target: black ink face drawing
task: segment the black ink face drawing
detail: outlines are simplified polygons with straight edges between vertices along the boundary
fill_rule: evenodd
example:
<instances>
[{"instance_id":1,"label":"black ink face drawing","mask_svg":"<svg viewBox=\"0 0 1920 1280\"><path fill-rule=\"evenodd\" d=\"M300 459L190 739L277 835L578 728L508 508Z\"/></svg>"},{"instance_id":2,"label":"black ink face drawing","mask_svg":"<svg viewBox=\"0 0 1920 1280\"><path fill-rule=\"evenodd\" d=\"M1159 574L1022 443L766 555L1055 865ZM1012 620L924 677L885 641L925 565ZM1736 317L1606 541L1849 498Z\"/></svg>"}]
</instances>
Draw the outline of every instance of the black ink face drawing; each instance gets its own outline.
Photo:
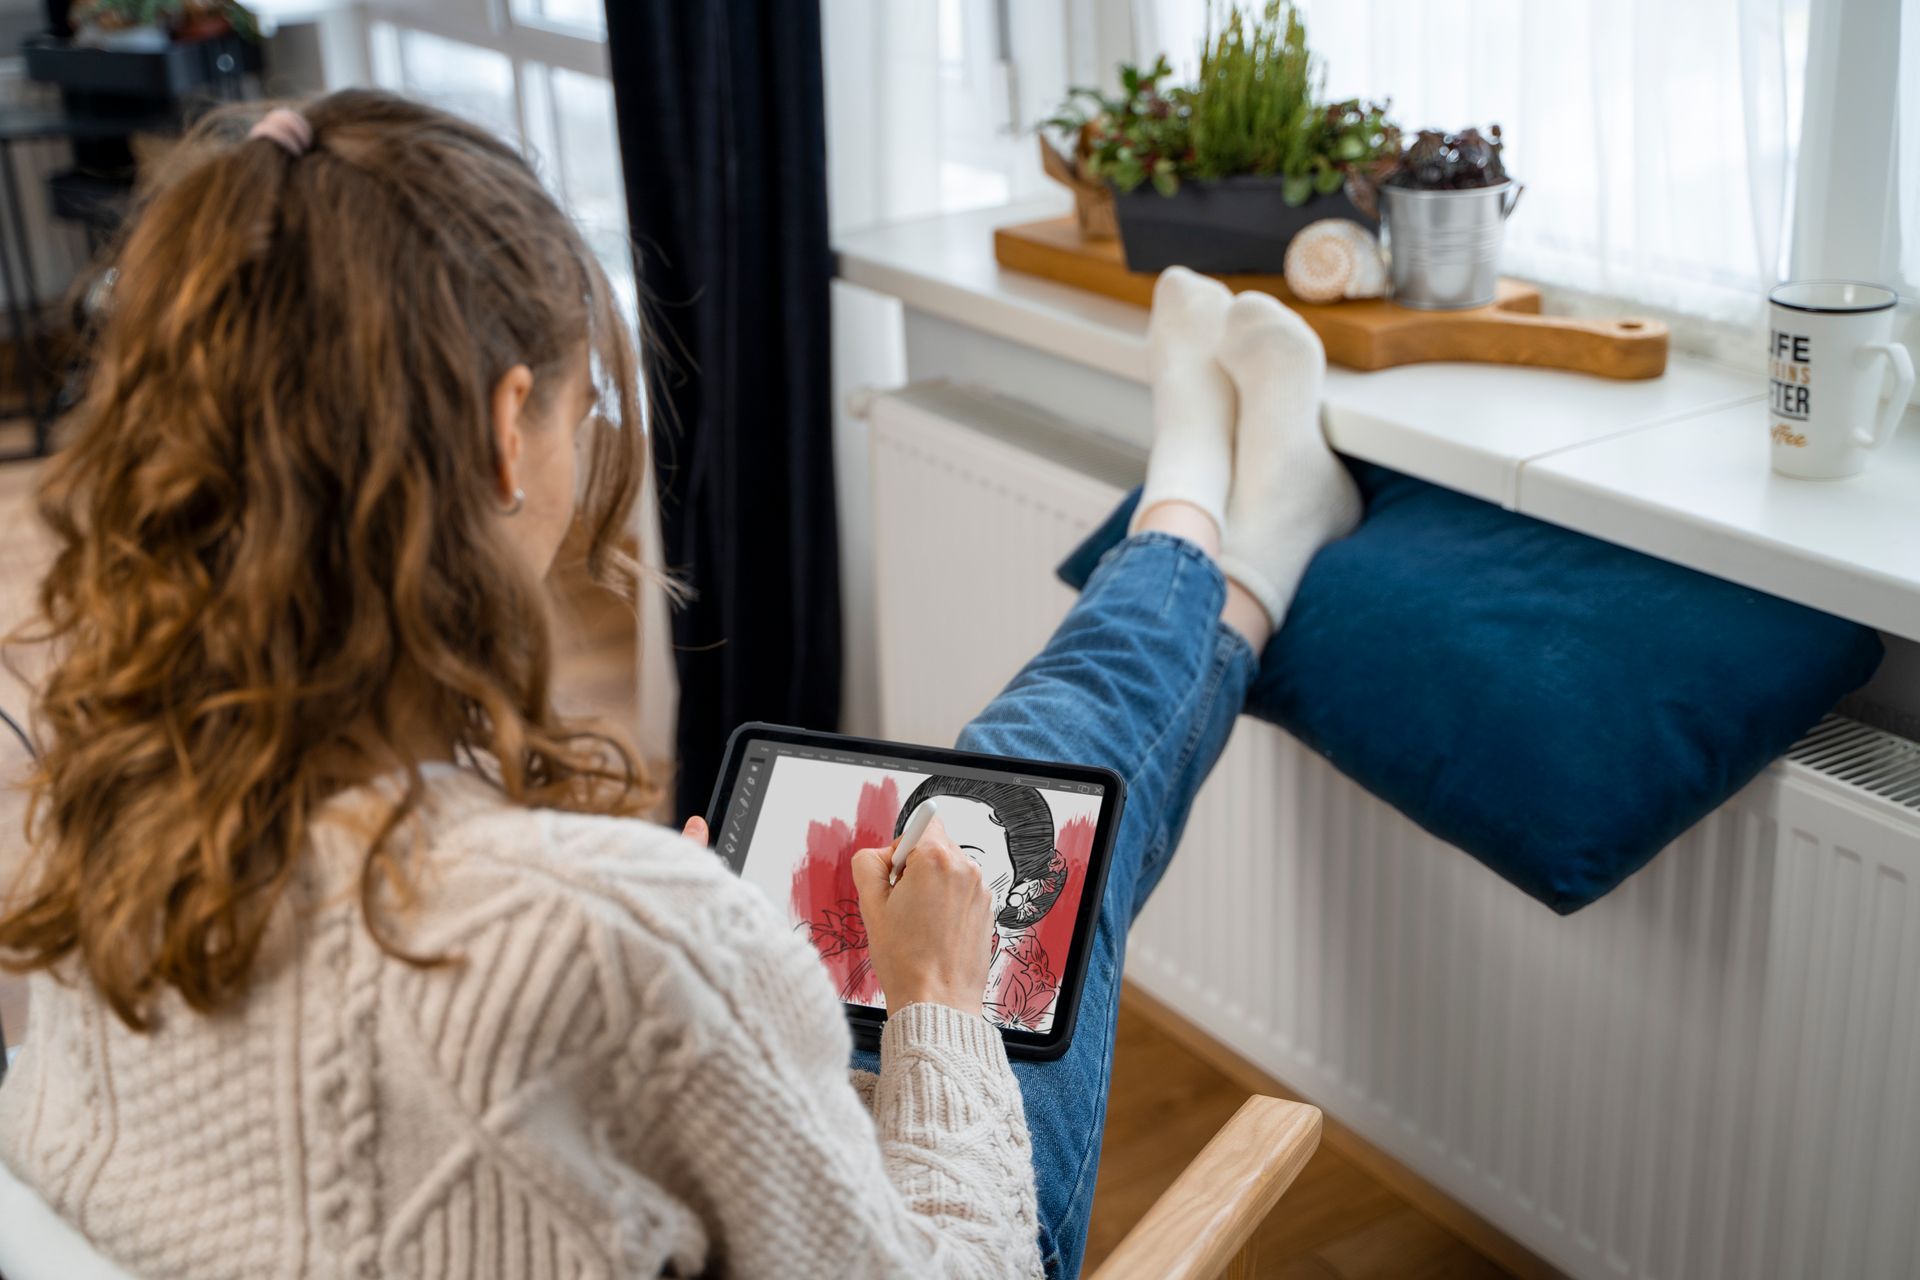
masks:
<instances>
[{"instance_id":1,"label":"black ink face drawing","mask_svg":"<svg viewBox=\"0 0 1920 1280\"><path fill-rule=\"evenodd\" d=\"M936 775L925 779L901 806L894 833L897 837L907 818L923 799L939 798L941 820L953 842L979 864L993 897L996 920L1003 930L1025 929L1046 914L1065 886L1066 870L1056 854L1054 825L1050 808L1038 789L1018 784Z\"/></svg>"},{"instance_id":2,"label":"black ink face drawing","mask_svg":"<svg viewBox=\"0 0 1920 1280\"><path fill-rule=\"evenodd\" d=\"M995 917L999 916L1006 907L1014 885L1014 868L1007 844L1006 831L994 820L993 811L984 801L954 797L947 799L941 806L941 819L950 837L960 849L981 867L983 877L993 897Z\"/></svg>"}]
</instances>

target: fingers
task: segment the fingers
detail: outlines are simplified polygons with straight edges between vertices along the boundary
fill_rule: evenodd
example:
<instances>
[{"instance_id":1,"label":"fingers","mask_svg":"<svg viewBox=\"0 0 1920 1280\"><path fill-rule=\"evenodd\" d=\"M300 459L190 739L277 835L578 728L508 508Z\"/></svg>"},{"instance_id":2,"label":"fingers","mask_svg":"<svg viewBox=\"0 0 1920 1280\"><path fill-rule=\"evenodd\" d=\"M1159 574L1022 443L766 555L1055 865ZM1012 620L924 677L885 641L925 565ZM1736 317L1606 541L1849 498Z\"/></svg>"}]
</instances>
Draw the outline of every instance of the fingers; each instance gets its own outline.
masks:
<instances>
[{"instance_id":1,"label":"fingers","mask_svg":"<svg viewBox=\"0 0 1920 1280\"><path fill-rule=\"evenodd\" d=\"M891 846L859 850L852 856L849 867L859 898L863 916L870 918L869 905L877 906L885 901L889 891L888 881L891 859Z\"/></svg>"},{"instance_id":2,"label":"fingers","mask_svg":"<svg viewBox=\"0 0 1920 1280\"><path fill-rule=\"evenodd\" d=\"M683 828L683 836L693 840L704 846L710 843L710 835L708 826L703 818L696 816L688 819Z\"/></svg>"},{"instance_id":3,"label":"fingers","mask_svg":"<svg viewBox=\"0 0 1920 1280\"><path fill-rule=\"evenodd\" d=\"M978 864L949 840L936 818L927 833L907 856L900 875L902 881L910 872L921 878L952 879L957 882L970 882L977 886L981 895L987 892L982 871Z\"/></svg>"},{"instance_id":4,"label":"fingers","mask_svg":"<svg viewBox=\"0 0 1920 1280\"><path fill-rule=\"evenodd\" d=\"M928 865L945 867L954 858L970 866L976 866L951 840L941 818L936 815L929 824L924 834L908 856L907 862L911 864L919 861L924 854L928 860Z\"/></svg>"},{"instance_id":5,"label":"fingers","mask_svg":"<svg viewBox=\"0 0 1920 1280\"><path fill-rule=\"evenodd\" d=\"M937 816L902 864L899 881L917 867L919 879L957 877L971 880L983 895L987 891L979 865L959 850L947 836ZM850 860L849 868L861 900L864 915L870 895L876 907L885 901L898 882L892 875L893 856L897 841L891 845L857 851Z\"/></svg>"}]
</instances>

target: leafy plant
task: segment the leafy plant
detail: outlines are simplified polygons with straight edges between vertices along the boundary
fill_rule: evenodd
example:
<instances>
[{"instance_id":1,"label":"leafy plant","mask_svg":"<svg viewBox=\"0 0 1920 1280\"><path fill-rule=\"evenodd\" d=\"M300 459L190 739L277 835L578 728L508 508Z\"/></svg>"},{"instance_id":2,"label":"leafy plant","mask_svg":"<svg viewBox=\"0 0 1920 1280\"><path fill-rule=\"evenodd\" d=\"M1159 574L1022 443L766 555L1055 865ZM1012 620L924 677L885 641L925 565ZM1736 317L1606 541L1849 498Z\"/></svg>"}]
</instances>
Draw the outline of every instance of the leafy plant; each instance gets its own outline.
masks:
<instances>
[{"instance_id":1,"label":"leafy plant","mask_svg":"<svg viewBox=\"0 0 1920 1280\"><path fill-rule=\"evenodd\" d=\"M1209 34L1203 47L1193 113L1193 141L1197 176L1207 178L1284 172L1289 159L1303 147L1303 121L1310 111L1315 79L1313 60L1307 47L1304 24L1288 0L1268 0L1263 17L1251 20L1237 5L1230 8L1217 34L1211 31L1213 12L1209 7Z\"/></svg>"},{"instance_id":2,"label":"leafy plant","mask_svg":"<svg viewBox=\"0 0 1920 1280\"><path fill-rule=\"evenodd\" d=\"M1283 177L1282 196L1290 206L1339 190L1344 182L1362 211L1373 213L1373 185L1399 158L1399 132L1387 118L1387 105L1353 100L1325 105L1316 101L1321 75L1307 44L1304 24L1291 0L1268 0L1257 17L1232 4L1215 30L1212 8L1197 81L1192 87L1163 87L1172 72L1164 54L1145 72L1123 65L1120 96L1078 87L1049 126L1077 131L1081 170L1126 192L1149 180L1161 194L1173 195L1183 180L1251 175Z\"/></svg>"},{"instance_id":3,"label":"leafy plant","mask_svg":"<svg viewBox=\"0 0 1920 1280\"><path fill-rule=\"evenodd\" d=\"M1177 87L1163 94L1160 87L1173 73L1164 53L1145 71L1124 63L1120 69L1121 93L1112 97L1093 87L1074 87L1057 115L1043 124L1077 134L1076 153L1084 173L1109 182L1122 191L1132 191L1148 180L1165 195L1176 192L1180 177L1191 170L1190 126L1191 92Z\"/></svg>"},{"instance_id":4,"label":"leafy plant","mask_svg":"<svg viewBox=\"0 0 1920 1280\"><path fill-rule=\"evenodd\" d=\"M1368 216L1377 216L1377 188L1380 181L1398 165L1401 133L1387 117L1388 104L1351 99L1317 108L1304 125L1304 168L1288 172L1282 192L1289 204L1298 206L1309 197L1302 194L1302 183L1311 186L1310 194L1330 194L1344 185L1351 200Z\"/></svg>"},{"instance_id":5,"label":"leafy plant","mask_svg":"<svg viewBox=\"0 0 1920 1280\"><path fill-rule=\"evenodd\" d=\"M157 24L176 31L204 20L224 19L234 32L250 39L258 38L259 28L254 13L237 0L81 0L72 7L70 18L75 25L93 25L106 30L119 30Z\"/></svg>"},{"instance_id":6,"label":"leafy plant","mask_svg":"<svg viewBox=\"0 0 1920 1280\"><path fill-rule=\"evenodd\" d=\"M1367 186L1356 202L1371 196L1371 179L1398 154L1399 131L1387 120L1387 105L1350 100L1321 106L1316 101L1323 77L1307 43L1305 25L1291 0L1268 0L1258 19L1234 5L1204 48L1199 79L1194 92L1193 131L1197 176L1208 178L1245 174L1282 176L1282 198L1295 207L1318 195L1331 195L1357 175Z\"/></svg>"},{"instance_id":7,"label":"leafy plant","mask_svg":"<svg viewBox=\"0 0 1920 1280\"><path fill-rule=\"evenodd\" d=\"M1487 137L1472 127L1454 135L1434 130L1422 130L1407 148L1386 181L1393 185L1422 190L1462 190L1496 185L1508 179L1501 157L1502 139L1499 124L1489 126Z\"/></svg>"}]
</instances>

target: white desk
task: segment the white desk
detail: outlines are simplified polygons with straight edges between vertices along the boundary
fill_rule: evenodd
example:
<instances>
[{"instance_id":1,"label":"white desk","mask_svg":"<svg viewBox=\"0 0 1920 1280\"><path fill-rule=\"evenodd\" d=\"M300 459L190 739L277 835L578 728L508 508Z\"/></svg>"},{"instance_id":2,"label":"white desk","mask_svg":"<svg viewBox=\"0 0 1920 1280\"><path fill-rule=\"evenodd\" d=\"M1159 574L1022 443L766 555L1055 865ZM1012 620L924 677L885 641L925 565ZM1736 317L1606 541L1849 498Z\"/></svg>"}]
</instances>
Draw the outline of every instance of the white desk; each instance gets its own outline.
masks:
<instances>
[{"instance_id":1,"label":"white desk","mask_svg":"<svg viewBox=\"0 0 1920 1280\"><path fill-rule=\"evenodd\" d=\"M1762 411L1745 403L1594 443L1527 465L1521 476L1521 509L1541 518L1911 638L1920 637L1920 426L1910 420L1865 474L1845 480L1807 482L1772 473Z\"/></svg>"},{"instance_id":2,"label":"white desk","mask_svg":"<svg viewBox=\"0 0 1920 1280\"><path fill-rule=\"evenodd\" d=\"M1920 438L1912 422L1868 475L1845 482L1797 482L1772 475L1766 464L1763 380L1759 375L1677 355L1659 380L1623 382L1557 371L1470 364L1417 364L1368 374L1330 368L1324 414L1329 440L1339 450L1517 510L1920 640ZM985 387L1143 446L1150 437L1143 309L999 267L992 254L992 230L1000 225L1057 215L1065 206L1049 202L918 220L847 235L837 245L843 280L898 298L906 308L909 377L947 377Z\"/></svg>"}]
</instances>

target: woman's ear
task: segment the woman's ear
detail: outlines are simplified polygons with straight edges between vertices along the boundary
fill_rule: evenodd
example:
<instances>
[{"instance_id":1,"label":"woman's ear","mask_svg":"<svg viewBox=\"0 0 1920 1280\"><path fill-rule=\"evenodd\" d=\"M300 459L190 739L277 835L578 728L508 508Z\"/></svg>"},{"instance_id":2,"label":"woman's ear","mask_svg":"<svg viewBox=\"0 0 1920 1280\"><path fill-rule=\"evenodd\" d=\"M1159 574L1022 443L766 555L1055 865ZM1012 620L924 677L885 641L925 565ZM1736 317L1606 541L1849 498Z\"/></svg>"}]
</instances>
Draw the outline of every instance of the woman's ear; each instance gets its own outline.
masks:
<instances>
[{"instance_id":1,"label":"woman's ear","mask_svg":"<svg viewBox=\"0 0 1920 1280\"><path fill-rule=\"evenodd\" d=\"M534 375L528 366L516 363L503 374L493 388L490 405L494 435L497 490L503 505L512 503L518 486L518 469L522 448L525 409L534 385Z\"/></svg>"}]
</instances>

